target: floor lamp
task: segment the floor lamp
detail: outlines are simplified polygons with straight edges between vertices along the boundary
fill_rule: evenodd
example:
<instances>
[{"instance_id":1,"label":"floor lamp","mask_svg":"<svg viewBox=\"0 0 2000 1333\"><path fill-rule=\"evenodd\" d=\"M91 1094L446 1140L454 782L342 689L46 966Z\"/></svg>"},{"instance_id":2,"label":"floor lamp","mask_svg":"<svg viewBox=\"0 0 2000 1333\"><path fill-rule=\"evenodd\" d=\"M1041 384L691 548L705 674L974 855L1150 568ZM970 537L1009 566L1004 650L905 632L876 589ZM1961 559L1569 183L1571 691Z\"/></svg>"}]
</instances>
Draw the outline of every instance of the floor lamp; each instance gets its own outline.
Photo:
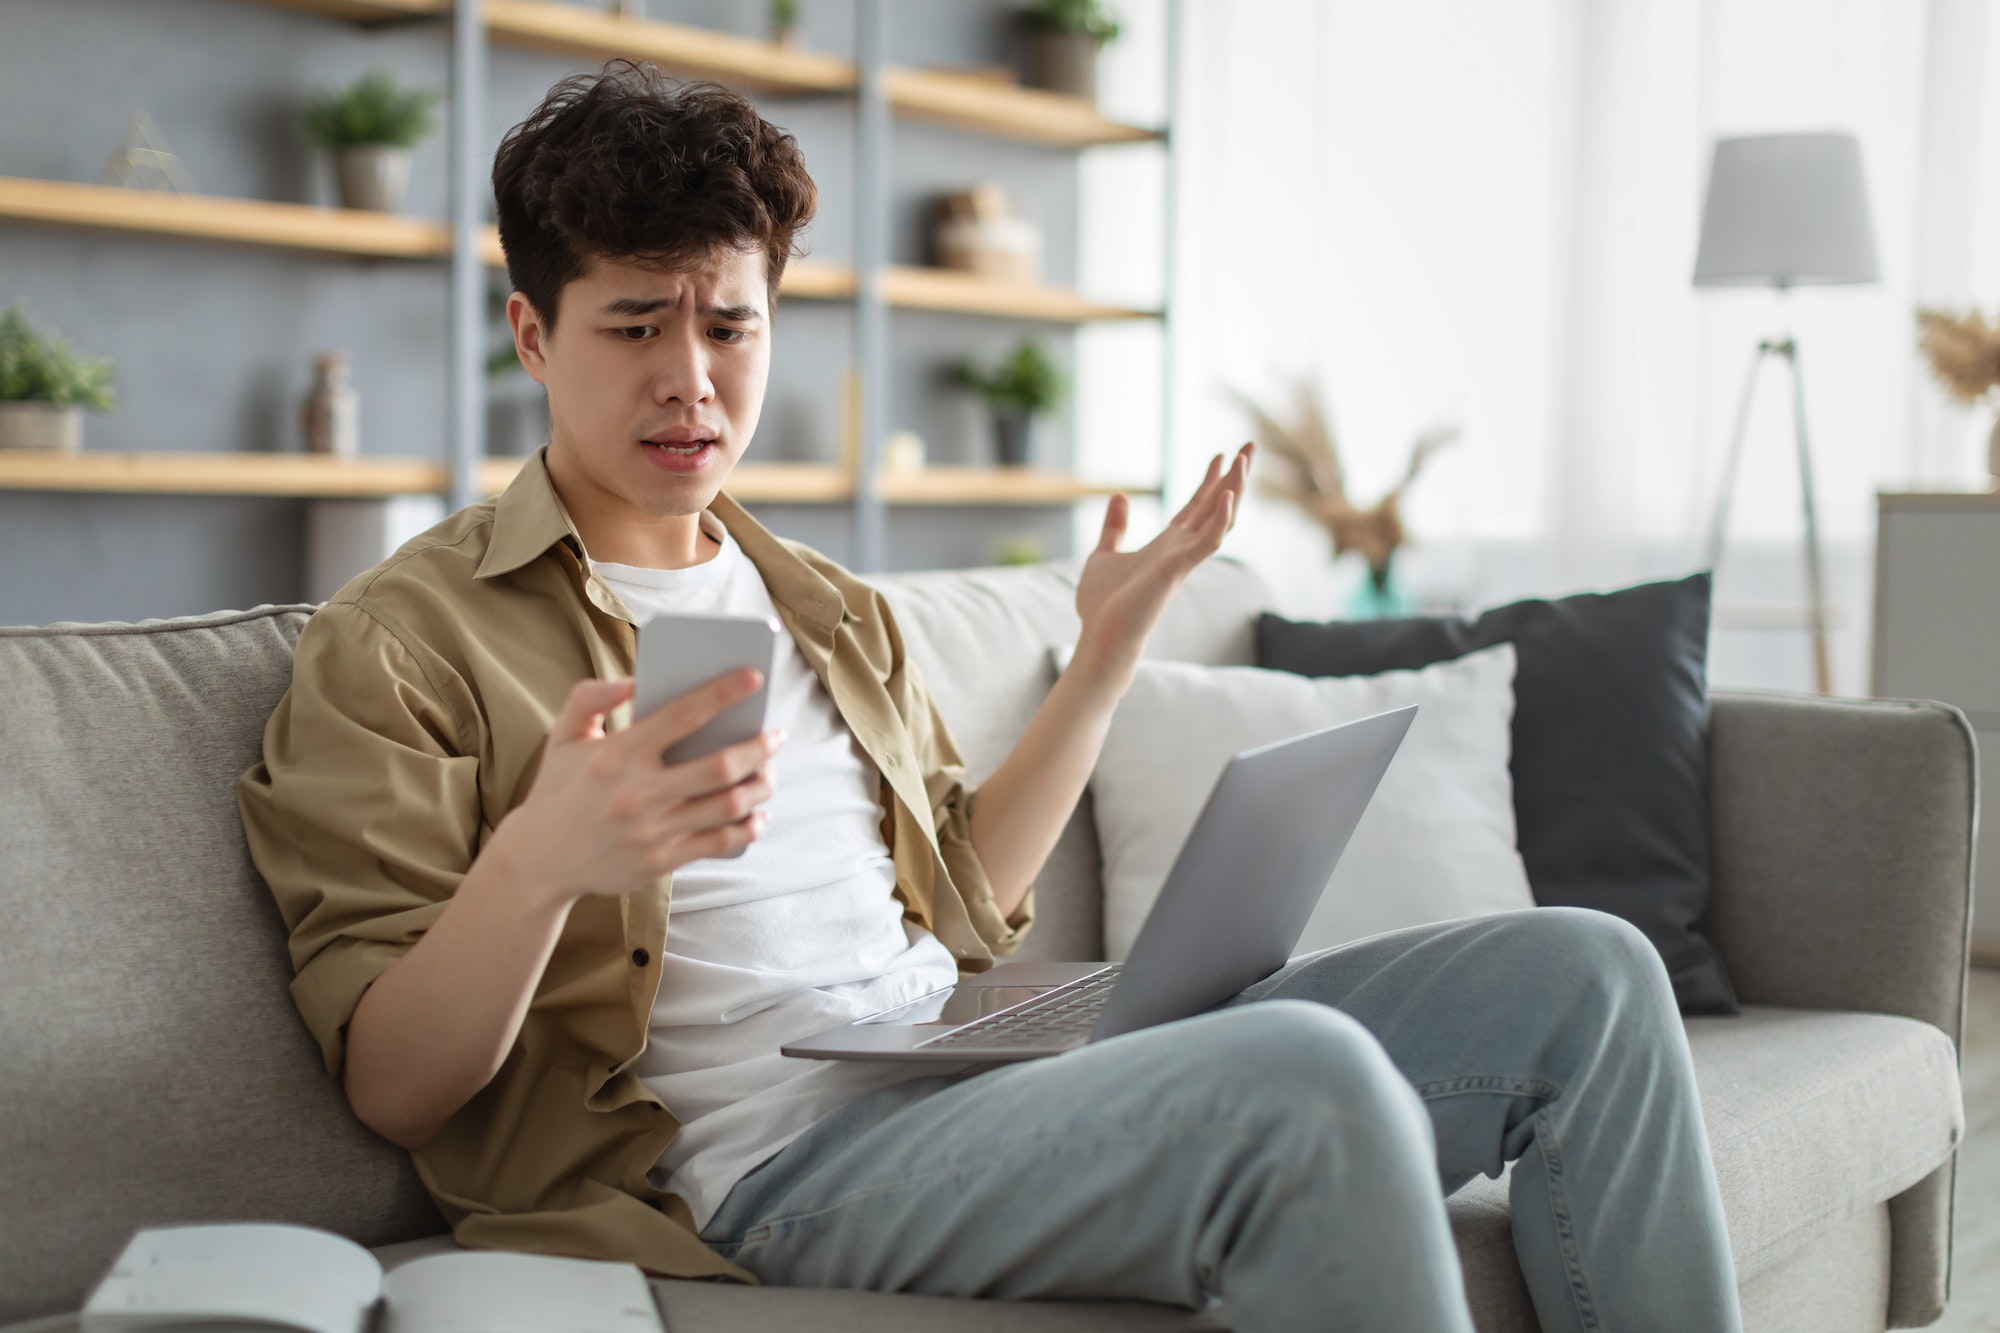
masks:
<instances>
[{"instance_id":1,"label":"floor lamp","mask_svg":"<svg viewBox=\"0 0 2000 1333\"><path fill-rule=\"evenodd\" d=\"M1795 286L1868 283L1880 277L1857 139L1843 132L1724 138L1715 145L1693 282L1696 287L1758 286L1775 288L1782 296ZM1806 571L1816 687L1821 694L1831 693L1823 571L1817 526L1800 360L1796 338L1788 334L1759 341L1744 383L1708 539L1707 564L1712 570L1720 564L1730 505L1760 372L1767 356L1782 358L1789 367L1803 515Z\"/></svg>"}]
</instances>

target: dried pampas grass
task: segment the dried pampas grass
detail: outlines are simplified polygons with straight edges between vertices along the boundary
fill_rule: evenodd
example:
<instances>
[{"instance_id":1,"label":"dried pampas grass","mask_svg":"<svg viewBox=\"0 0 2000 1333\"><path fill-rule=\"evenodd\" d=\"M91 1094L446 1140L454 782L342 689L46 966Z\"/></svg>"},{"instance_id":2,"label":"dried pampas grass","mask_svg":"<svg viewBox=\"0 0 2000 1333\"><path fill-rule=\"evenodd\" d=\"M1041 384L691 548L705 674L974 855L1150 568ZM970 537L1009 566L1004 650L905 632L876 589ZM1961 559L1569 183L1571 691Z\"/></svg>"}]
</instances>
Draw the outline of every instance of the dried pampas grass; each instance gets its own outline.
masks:
<instances>
[{"instance_id":1,"label":"dried pampas grass","mask_svg":"<svg viewBox=\"0 0 2000 1333\"><path fill-rule=\"evenodd\" d=\"M1967 403L1977 402L2000 383L2000 322L1989 324L1980 311L1955 316L1943 311L1927 309L1918 311L1917 318L1921 330L1919 342L1940 382L1954 398Z\"/></svg>"}]
</instances>

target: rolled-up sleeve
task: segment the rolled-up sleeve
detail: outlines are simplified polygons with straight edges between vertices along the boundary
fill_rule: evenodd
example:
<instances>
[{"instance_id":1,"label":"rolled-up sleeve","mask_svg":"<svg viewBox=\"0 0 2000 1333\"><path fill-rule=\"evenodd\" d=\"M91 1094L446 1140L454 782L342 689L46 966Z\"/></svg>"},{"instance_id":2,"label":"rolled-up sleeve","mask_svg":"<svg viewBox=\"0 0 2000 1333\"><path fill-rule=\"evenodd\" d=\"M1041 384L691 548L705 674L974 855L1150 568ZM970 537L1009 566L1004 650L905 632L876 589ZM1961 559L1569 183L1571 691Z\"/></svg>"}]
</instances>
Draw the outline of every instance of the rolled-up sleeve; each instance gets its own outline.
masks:
<instances>
[{"instance_id":1,"label":"rolled-up sleeve","mask_svg":"<svg viewBox=\"0 0 2000 1333\"><path fill-rule=\"evenodd\" d=\"M285 920L295 975L291 993L334 1078L343 1072L346 1027L365 988L410 949L442 911L477 851L480 822L478 764L463 704L454 711L437 662L427 661L361 606L335 602L322 608L308 621L297 646L292 684L266 726L263 761L240 778L236 792L249 849Z\"/></svg>"}]
</instances>

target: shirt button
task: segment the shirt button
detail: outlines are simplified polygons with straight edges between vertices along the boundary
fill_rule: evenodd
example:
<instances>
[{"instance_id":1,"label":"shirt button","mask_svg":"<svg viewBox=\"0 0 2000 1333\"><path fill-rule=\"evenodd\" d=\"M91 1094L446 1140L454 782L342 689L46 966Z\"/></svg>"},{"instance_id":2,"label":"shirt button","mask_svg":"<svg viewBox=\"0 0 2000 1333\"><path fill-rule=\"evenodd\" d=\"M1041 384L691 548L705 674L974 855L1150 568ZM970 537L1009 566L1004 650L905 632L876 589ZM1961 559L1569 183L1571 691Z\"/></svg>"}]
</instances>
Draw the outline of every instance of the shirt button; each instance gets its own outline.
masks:
<instances>
[{"instance_id":1,"label":"shirt button","mask_svg":"<svg viewBox=\"0 0 2000 1333\"><path fill-rule=\"evenodd\" d=\"M650 957L648 951L643 948L636 948L632 954L632 962L636 967L643 968L647 966Z\"/></svg>"}]
</instances>

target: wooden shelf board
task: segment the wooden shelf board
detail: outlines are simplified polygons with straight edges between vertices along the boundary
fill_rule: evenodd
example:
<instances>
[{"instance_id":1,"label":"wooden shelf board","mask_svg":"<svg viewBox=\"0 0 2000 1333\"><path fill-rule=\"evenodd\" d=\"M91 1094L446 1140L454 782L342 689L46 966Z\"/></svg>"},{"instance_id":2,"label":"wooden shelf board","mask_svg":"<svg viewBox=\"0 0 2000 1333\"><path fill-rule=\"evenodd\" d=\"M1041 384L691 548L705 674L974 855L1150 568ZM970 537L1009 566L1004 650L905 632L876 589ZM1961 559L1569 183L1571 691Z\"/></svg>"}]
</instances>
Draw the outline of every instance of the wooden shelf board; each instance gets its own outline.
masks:
<instances>
[{"instance_id":1,"label":"wooden shelf board","mask_svg":"<svg viewBox=\"0 0 2000 1333\"><path fill-rule=\"evenodd\" d=\"M892 67L884 74L888 99L895 110L911 118L992 135L1065 148L1152 141L1163 137L1159 131L1112 120L1101 115L1089 101L1060 94L946 72Z\"/></svg>"},{"instance_id":2,"label":"wooden shelf board","mask_svg":"<svg viewBox=\"0 0 2000 1333\"><path fill-rule=\"evenodd\" d=\"M369 211L325 208L288 203L164 192L70 182L0 177L0 219L117 230L336 253L397 258L437 258L450 253L449 228L438 222Z\"/></svg>"},{"instance_id":3,"label":"wooden shelf board","mask_svg":"<svg viewBox=\"0 0 2000 1333\"><path fill-rule=\"evenodd\" d=\"M743 464L734 469L723 489L745 503L789 503L814 504L846 502L854 494L850 477L837 466L817 464L774 463L766 464ZM510 483L522 464L521 459L488 459L483 463L481 479L486 493L497 493Z\"/></svg>"},{"instance_id":4,"label":"wooden shelf board","mask_svg":"<svg viewBox=\"0 0 2000 1333\"><path fill-rule=\"evenodd\" d=\"M304 498L365 498L442 492L448 486L447 468L438 460L374 455L348 461L320 455L251 452L201 453L85 451L78 454L0 449L0 491L256 496ZM1060 473L1024 469L936 467L914 473L882 473L878 486L887 503L919 505L1059 505L1120 492L1150 493L1154 488L1085 481ZM853 478L840 467L818 464L744 464L733 471L725 490L746 503L826 504L847 502L854 494ZM481 464L483 493L495 494L511 482L523 463L519 458L489 458Z\"/></svg>"},{"instance_id":5,"label":"wooden shelf board","mask_svg":"<svg viewBox=\"0 0 2000 1333\"><path fill-rule=\"evenodd\" d=\"M905 266L885 269L884 295L890 305L905 308L1065 323L1157 318L1159 312L1094 303L1065 288L999 282L952 270ZM853 270L844 265L807 261L789 265L781 284L781 295L794 299L845 300L854 298L858 285ZM496 230L488 228L481 240L482 256L491 267L504 264Z\"/></svg>"},{"instance_id":6,"label":"wooden shelf board","mask_svg":"<svg viewBox=\"0 0 2000 1333\"><path fill-rule=\"evenodd\" d=\"M416 458L374 457L344 460L322 455L266 453L85 452L71 454L33 451L0 451L0 489L116 493L240 495L295 497L368 497L434 492L444 488L446 473L441 463Z\"/></svg>"},{"instance_id":7,"label":"wooden shelf board","mask_svg":"<svg viewBox=\"0 0 2000 1333\"><path fill-rule=\"evenodd\" d=\"M906 472L885 471L878 476L877 487L884 501L892 504L927 505L1067 505L1083 499L1122 493L1153 494L1156 486L1128 486L1080 479L1067 474L1032 469L939 466Z\"/></svg>"},{"instance_id":8,"label":"wooden shelf board","mask_svg":"<svg viewBox=\"0 0 2000 1333\"><path fill-rule=\"evenodd\" d=\"M255 0L259 4L269 7L292 9L365 26L371 26L447 17L452 12L454 0Z\"/></svg>"},{"instance_id":9,"label":"wooden shelf board","mask_svg":"<svg viewBox=\"0 0 2000 1333\"><path fill-rule=\"evenodd\" d=\"M706 29L649 20L623 19L612 13L540 0L484 0L483 15L492 40L516 47L601 60L616 57L649 60L670 74L714 80L754 90L800 93L841 93L853 91L857 81L853 64L841 58Z\"/></svg>"},{"instance_id":10,"label":"wooden shelf board","mask_svg":"<svg viewBox=\"0 0 2000 1333\"><path fill-rule=\"evenodd\" d=\"M997 281L950 269L903 266L886 268L883 278L884 294L890 305L905 308L1068 323L1092 321L1157 318L1157 312L1095 303L1068 289Z\"/></svg>"}]
</instances>

